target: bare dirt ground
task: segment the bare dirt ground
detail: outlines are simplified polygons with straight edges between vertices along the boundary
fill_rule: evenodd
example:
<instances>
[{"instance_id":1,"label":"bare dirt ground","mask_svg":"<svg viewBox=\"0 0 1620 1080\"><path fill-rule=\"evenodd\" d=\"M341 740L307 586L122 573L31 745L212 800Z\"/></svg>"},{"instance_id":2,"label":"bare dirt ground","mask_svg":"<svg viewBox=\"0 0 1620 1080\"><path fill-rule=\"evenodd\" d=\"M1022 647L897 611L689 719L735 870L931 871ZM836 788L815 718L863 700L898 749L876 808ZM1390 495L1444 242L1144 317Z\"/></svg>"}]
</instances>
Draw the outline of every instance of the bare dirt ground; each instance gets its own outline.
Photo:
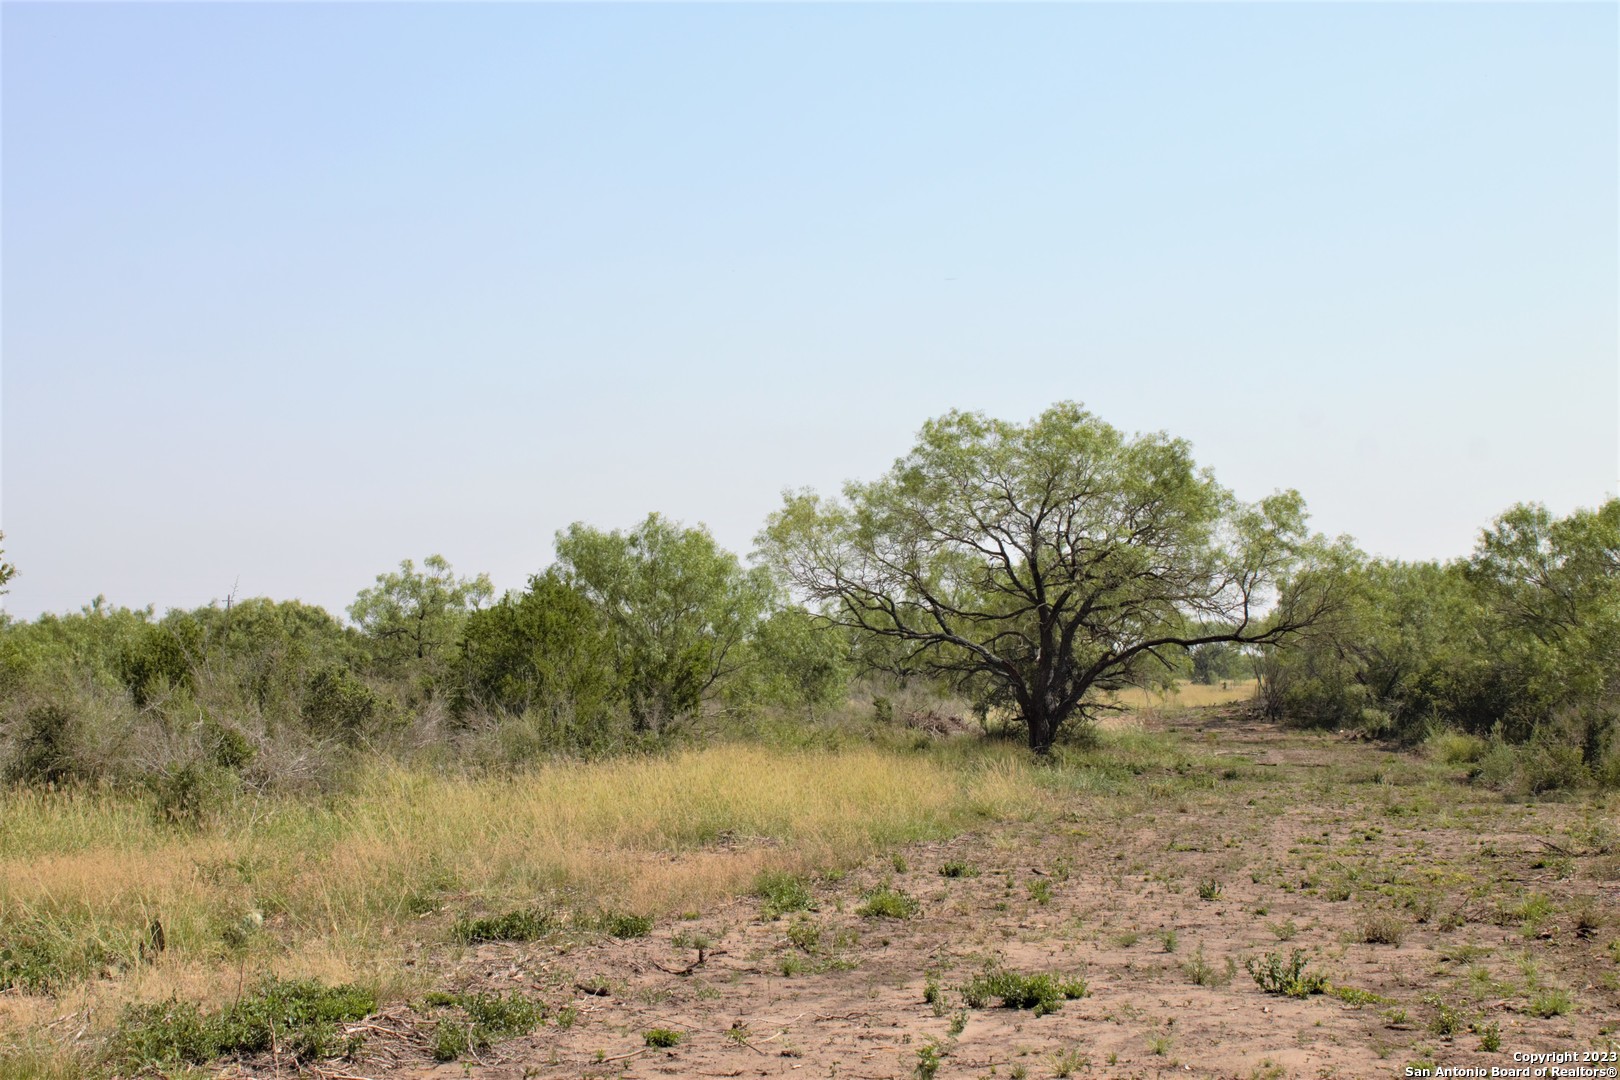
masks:
<instances>
[{"instance_id":1,"label":"bare dirt ground","mask_svg":"<svg viewBox=\"0 0 1620 1080\"><path fill-rule=\"evenodd\" d=\"M368 1022L366 1049L330 1077L814 1077L865 1078L1005 1076L1388 1077L1414 1064L1511 1067L1514 1053L1602 1051L1620 1043L1620 836L1611 801L1517 802L1463 782L1464 765L1447 768L1344 738L1282 731L1233 709L1200 709L1163 720L1217 762L1140 778L1123 793L1073 792L1056 821L996 824L946 842L914 845L815 890L815 910L766 920L756 898L658 925L645 939L486 945L431 959L446 990L533 994L546 1003L550 1018L533 1033L443 1065L430 1057L436 1011L425 1003L401 1004ZM1048 1014L963 1002L962 987L988 967L1085 979L1089 993ZM1329 991L1297 997L1265 993L1245 967L1271 953L1286 962L1296 950ZM918 901L912 918L861 916L863 898L885 883ZM673 1049L648 1046L653 1028L681 1033Z\"/></svg>"}]
</instances>

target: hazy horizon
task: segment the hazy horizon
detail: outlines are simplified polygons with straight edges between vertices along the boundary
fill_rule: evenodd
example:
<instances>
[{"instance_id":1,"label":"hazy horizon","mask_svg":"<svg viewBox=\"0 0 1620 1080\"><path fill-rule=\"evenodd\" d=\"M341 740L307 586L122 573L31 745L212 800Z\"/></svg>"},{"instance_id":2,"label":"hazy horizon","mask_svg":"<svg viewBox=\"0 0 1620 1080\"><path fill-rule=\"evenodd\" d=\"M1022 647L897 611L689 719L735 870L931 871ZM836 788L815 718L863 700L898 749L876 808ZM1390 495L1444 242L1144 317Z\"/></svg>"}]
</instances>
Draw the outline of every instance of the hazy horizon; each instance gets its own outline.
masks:
<instances>
[{"instance_id":1,"label":"hazy horizon","mask_svg":"<svg viewBox=\"0 0 1620 1080\"><path fill-rule=\"evenodd\" d=\"M1494 515L1523 500L1564 512L1614 496L1620 461L1620 18L1613 5L517 6L4 4L1 196L4 555L20 569L3 604L16 617L76 609L100 593L117 605L189 608L227 595L299 598L339 613L379 573L434 552L507 590L550 562L552 533L576 520L623 529L653 511L710 529L741 555L785 489L875 478L908 449L921 422L955 407L1021 420L1071 398L1125 431L1169 431L1244 499L1297 487L1317 528L1396 559L1458 557Z\"/></svg>"}]
</instances>

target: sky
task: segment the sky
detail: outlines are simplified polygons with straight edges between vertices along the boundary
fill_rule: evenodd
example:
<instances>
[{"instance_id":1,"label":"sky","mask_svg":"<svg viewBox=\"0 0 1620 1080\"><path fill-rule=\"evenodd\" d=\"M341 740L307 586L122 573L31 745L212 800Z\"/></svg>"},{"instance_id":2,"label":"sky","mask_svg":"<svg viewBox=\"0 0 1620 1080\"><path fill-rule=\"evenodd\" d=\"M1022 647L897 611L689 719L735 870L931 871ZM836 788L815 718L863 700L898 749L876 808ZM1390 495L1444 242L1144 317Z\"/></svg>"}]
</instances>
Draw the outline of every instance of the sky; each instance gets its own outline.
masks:
<instances>
[{"instance_id":1,"label":"sky","mask_svg":"<svg viewBox=\"0 0 1620 1080\"><path fill-rule=\"evenodd\" d=\"M1612 4L5 4L0 7L0 510L13 617L75 610L95 597L159 610L264 594L342 609L382 571L431 553L513 588L551 561L553 533L575 521L621 529L658 510L744 554L784 489L876 478L907 450L924 420L957 407L1020 421L1071 398L1119 428L1177 435L1243 499L1297 487L1317 528L1390 558L1450 558L1468 553L1481 526L1516 501L1542 501L1559 514L1613 497L1620 474L1620 9Z\"/></svg>"}]
</instances>

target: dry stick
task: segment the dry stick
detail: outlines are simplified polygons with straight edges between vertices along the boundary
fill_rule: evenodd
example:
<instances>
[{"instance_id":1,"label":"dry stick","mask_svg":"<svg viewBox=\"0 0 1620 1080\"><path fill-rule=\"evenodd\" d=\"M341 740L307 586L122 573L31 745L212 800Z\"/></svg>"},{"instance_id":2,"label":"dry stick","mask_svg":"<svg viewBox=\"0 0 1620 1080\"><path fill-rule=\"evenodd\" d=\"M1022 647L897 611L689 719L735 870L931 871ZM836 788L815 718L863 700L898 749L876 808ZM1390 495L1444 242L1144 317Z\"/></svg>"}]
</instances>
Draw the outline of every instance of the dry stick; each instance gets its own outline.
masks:
<instances>
[{"instance_id":1,"label":"dry stick","mask_svg":"<svg viewBox=\"0 0 1620 1080\"><path fill-rule=\"evenodd\" d=\"M598 1064L629 1059L646 1053L652 1048L644 1048L625 1054L603 1058L596 1062Z\"/></svg>"}]
</instances>

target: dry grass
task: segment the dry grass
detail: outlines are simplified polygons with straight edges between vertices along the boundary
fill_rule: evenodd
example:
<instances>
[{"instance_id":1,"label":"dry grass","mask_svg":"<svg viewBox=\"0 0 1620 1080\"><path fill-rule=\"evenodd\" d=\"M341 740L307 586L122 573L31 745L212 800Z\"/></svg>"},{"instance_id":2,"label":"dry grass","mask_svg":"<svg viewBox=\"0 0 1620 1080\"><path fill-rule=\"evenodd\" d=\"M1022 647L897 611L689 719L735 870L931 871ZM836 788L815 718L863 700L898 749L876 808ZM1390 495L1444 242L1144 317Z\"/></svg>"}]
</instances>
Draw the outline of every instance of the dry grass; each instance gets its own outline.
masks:
<instances>
[{"instance_id":1,"label":"dry grass","mask_svg":"<svg viewBox=\"0 0 1620 1080\"><path fill-rule=\"evenodd\" d=\"M0 1045L20 1043L48 1012L60 1015L95 1003L104 1017L122 1001L180 996L216 1002L235 992L244 972L370 981L386 993L399 977L383 959L411 937L443 935L424 911L466 912L541 902L566 907L612 906L657 915L699 908L745 890L762 869L806 871L847 867L882 846L949 834L977 819L1027 817L1047 798L1014 751L987 748L967 761L868 749L794 753L737 744L665 757L550 766L510 779L449 778L395 770L375 773L352 796L324 804L297 800L242 804L205 832L184 832L160 824L141 801L106 794L14 792L0 796L0 927L34 926L64 943L100 942L111 959L112 981L71 981L53 1001L7 993L0 1009ZM167 947L160 955L142 954L154 919L163 923Z\"/></svg>"},{"instance_id":2,"label":"dry grass","mask_svg":"<svg viewBox=\"0 0 1620 1080\"><path fill-rule=\"evenodd\" d=\"M1156 692L1141 688L1131 688L1112 696L1117 703L1135 709L1185 708L1236 703L1254 698L1258 689L1257 679L1229 680L1211 685L1183 682L1164 692Z\"/></svg>"}]
</instances>

